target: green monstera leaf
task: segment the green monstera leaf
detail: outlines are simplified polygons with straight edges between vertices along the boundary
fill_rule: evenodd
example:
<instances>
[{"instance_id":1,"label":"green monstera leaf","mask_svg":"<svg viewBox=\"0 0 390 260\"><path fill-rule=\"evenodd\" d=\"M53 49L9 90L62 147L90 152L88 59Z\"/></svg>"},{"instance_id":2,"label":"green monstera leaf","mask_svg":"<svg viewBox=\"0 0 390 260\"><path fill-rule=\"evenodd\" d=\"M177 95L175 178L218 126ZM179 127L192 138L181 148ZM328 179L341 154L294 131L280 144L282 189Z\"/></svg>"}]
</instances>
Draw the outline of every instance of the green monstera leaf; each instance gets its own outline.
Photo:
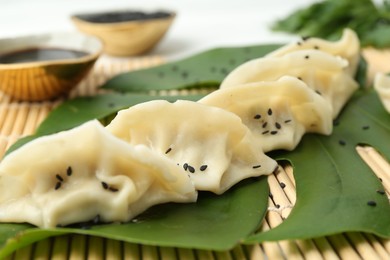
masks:
<instances>
[{"instance_id":1,"label":"green monstera leaf","mask_svg":"<svg viewBox=\"0 0 390 260\"><path fill-rule=\"evenodd\" d=\"M298 147L292 152L282 152L274 154L274 158L286 159L293 164L297 193L297 203L288 218L282 224L270 231L256 234L248 238L245 242L258 242L270 240L291 239L304 239L351 231L359 231L372 233L384 237L390 237L390 205L387 196L383 193L384 189L380 181L359 156L356 150L356 145L371 145L380 151L385 157L390 158L390 115L385 112L376 94L372 91L361 90L351 100L338 119L331 136L309 135L305 136Z\"/></svg>"},{"instance_id":2,"label":"green monstera leaf","mask_svg":"<svg viewBox=\"0 0 390 260\"><path fill-rule=\"evenodd\" d=\"M162 65L155 67L136 71L129 73L123 73L107 81L102 88L126 92L143 92L151 90L165 90L189 88L203 88L218 87L220 83L232 69L245 62L256 57L261 57L280 46L276 44L252 46L237 48L239 47L219 48L209 50L179 61Z\"/></svg>"},{"instance_id":3,"label":"green monstera leaf","mask_svg":"<svg viewBox=\"0 0 390 260\"><path fill-rule=\"evenodd\" d=\"M277 152L269 154L276 159L290 161L294 168L297 190L297 202L288 219L275 229L262 233L254 233L266 212L268 200L268 188L265 178L245 180L221 196L204 193L196 204L168 204L155 207L140 217L139 221L120 225L114 224L89 226L85 229L76 226L49 230L44 230L23 224L0 224L0 256L4 256L19 247L47 237L67 233L87 234L133 242L154 245L223 250L231 248L239 242L254 243L270 240L280 240L300 238L309 238L350 231L368 232L385 237L390 237L390 205L385 195L376 191L384 189L380 182L356 153L355 148L357 144L369 144L378 149L386 158L390 158L390 149L385 140L390 140L390 115L386 114L374 92L360 89L349 103L340 116L331 136L306 135L297 149L291 152ZM262 56L276 46L265 45L250 48L259 50L255 56L249 56L245 48L225 48L210 51L176 63L172 63L149 69L123 74L109 81L104 87L124 91L156 90L193 87L200 82L214 82L217 86L224 76L212 77L208 66L203 66L206 61L218 68L224 66L231 56L237 61L242 61L250 57ZM182 99L198 100L201 96L164 97L156 96L112 93L90 97L77 98L65 102L55 109L41 125L34 136L25 139L12 146L11 151L33 138L71 128L91 119L97 118L104 122L118 110L138 103L158 98L171 100ZM177 64L178 69L184 64L192 64L193 68L191 74L198 75L201 79L195 83L182 78L176 82L177 76L168 73ZM151 77L160 70L167 71L164 75L166 82L160 85L155 85L159 76ZM144 81L141 85L136 84L140 77Z\"/></svg>"}]
</instances>

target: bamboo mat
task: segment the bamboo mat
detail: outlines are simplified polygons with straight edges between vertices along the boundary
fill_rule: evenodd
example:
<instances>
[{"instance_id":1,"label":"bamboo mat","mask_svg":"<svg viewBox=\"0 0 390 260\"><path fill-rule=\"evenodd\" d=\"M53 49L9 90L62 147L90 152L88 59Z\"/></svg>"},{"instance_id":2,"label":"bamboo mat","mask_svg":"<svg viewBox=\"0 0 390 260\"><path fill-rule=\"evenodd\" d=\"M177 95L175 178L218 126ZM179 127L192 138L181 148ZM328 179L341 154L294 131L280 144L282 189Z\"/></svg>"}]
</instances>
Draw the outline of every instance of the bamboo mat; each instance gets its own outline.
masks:
<instances>
[{"instance_id":1,"label":"bamboo mat","mask_svg":"<svg viewBox=\"0 0 390 260\"><path fill-rule=\"evenodd\" d=\"M89 236L77 235L64 235L43 240L18 250L11 255L7 259L111 259L202 259L288 259L390 259L390 241L369 234L357 233L347 233L337 235L308 240L269 242L253 245L239 245L232 250L223 252L147 246ZM19 138L33 133L36 128L53 108L61 103L62 99L46 102L29 103L25 102L18 102L0 93L0 159L7 148ZM295 184L291 167L282 165L277 173L271 175L268 179L273 196L269 200L269 210L261 229L266 230L279 225L290 213L296 200ZM108 79L118 73L160 64L164 61L159 57L144 57L127 60L111 60L103 57L96 65L87 78L79 84L75 90L70 93L70 97L95 94L99 92L96 87L100 85ZM362 157L374 171L377 176L382 179L388 196L390 189L390 165L374 149L367 147L360 147L356 149ZM367 56L376 54L371 51Z\"/></svg>"}]
</instances>

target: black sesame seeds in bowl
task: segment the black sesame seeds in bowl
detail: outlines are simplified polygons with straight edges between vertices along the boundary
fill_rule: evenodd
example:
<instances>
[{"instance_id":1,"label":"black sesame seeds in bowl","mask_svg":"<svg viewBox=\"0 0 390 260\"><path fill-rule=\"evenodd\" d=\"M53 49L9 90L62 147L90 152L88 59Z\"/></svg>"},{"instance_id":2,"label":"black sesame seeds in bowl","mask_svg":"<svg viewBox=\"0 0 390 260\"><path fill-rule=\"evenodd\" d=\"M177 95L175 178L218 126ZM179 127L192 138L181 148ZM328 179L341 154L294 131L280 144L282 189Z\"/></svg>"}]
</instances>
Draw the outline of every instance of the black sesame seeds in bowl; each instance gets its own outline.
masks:
<instances>
[{"instance_id":1,"label":"black sesame seeds in bowl","mask_svg":"<svg viewBox=\"0 0 390 260\"><path fill-rule=\"evenodd\" d=\"M104 53L116 56L131 56L143 54L152 49L166 34L174 20L176 13L172 11L161 10L148 12L139 10L122 10L118 11L110 11L90 13L83 13L72 15L71 18L76 27L84 33L93 35L101 39L104 43Z\"/></svg>"},{"instance_id":2,"label":"black sesame seeds in bowl","mask_svg":"<svg viewBox=\"0 0 390 260\"><path fill-rule=\"evenodd\" d=\"M115 23L133 21L138 21L156 19L161 19L168 18L173 15L171 12L163 11L158 11L148 12L129 10L123 11L116 11L97 13L85 14L75 15L79 19L93 23Z\"/></svg>"}]
</instances>

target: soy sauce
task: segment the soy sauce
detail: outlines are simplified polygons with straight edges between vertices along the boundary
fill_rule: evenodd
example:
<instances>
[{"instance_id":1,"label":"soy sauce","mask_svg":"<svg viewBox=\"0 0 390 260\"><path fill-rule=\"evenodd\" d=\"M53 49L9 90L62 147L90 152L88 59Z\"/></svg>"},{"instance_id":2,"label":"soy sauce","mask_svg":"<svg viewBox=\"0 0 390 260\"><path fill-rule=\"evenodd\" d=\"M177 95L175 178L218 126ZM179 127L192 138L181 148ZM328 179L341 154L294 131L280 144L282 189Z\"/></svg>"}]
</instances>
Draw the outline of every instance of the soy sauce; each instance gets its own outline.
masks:
<instances>
[{"instance_id":1,"label":"soy sauce","mask_svg":"<svg viewBox=\"0 0 390 260\"><path fill-rule=\"evenodd\" d=\"M76 50L65 49L59 48L31 48L0 54L0 64L10 64L31 62L44 61L58 60L79 58L87 55L89 53L85 52Z\"/></svg>"},{"instance_id":2,"label":"soy sauce","mask_svg":"<svg viewBox=\"0 0 390 260\"><path fill-rule=\"evenodd\" d=\"M150 12L150 13L139 11L118 11L116 12L107 12L91 14L84 14L76 15L79 19L90 22L95 23L111 23L142 20L158 19L167 18L173 15L171 13L163 11Z\"/></svg>"}]
</instances>

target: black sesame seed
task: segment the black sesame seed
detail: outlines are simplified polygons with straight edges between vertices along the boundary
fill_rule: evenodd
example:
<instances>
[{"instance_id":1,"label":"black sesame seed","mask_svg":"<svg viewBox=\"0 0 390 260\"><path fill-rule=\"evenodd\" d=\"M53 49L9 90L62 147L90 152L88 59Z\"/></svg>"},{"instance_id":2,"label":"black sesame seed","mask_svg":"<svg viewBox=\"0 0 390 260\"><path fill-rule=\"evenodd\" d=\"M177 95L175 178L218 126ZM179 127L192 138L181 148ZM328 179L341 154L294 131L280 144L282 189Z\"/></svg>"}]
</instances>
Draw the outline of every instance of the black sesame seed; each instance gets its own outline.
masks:
<instances>
[{"instance_id":1,"label":"black sesame seed","mask_svg":"<svg viewBox=\"0 0 390 260\"><path fill-rule=\"evenodd\" d=\"M188 165L189 164L185 163L183 165L184 170L186 171L188 167Z\"/></svg>"},{"instance_id":2,"label":"black sesame seed","mask_svg":"<svg viewBox=\"0 0 390 260\"><path fill-rule=\"evenodd\" d=\"M343 140L339 140L339 144L343 146L347 145L345 144L347 143Z\"/></svg>"},{"instance_id":3,"label":"black sesame seed","mask_svg":"<svg viewBox=\"0 0 390 260\"><path fill-rule=\"evenodd\" d=\"M275 135L279 132L275 130L274 130L270 132L271 135Z\"/></svg>"},{"instance_id":4,"label":"black sesame seed","mask_svg":"<svg viewBox=\"0 0 390 260\"><path fill-rule=\"evenodd\" d=\"M286 186L286 184L282 182L280 182L280 186L283 190Z\"/></svg>"},{"instance_id":5,"label":"black sesame seed","mask_svg":"<svg viewBox=\"0 0 390 260\"><path fill-rule=\"evenodd\" d=\"M289 119L287 120L285 120L284 123L288 123L292 121Z\"/></svg>"},{"instance_id":6,"label":"black sesame seed","mask_svg":"<svg viewBox=\"0 0 390 260\"><path fill-rule=\"evenodd\" d=\"M96 215L94 219L92 220L93 224L97 224L100 223L100 215L98 215L100 214Z\"/></svg>"},{"instance_id":7,"label":"black sesame seed","mask_svg":"<svg viewBox=\"0 0 390 260\"><path fill-rule=\"evenodd\" d=\"M64 181L62 177L58 174L57 173L56 178L61 182L63 182Z\"/></svg>"},{"instance_id":8,"label":"black sesame seed","mask_svg":"<svg viewBox=\"0 0 390 260\"><path fill-rule=\"evenodd\" d=\"M318 50L319 48L320 47L316 45L315 44L314 49Z\"/></svg>"},{"instance_id":9,"label":"black sesame seed","mask_svg":"<svg viewBox=\"0 0 390 260\"><path fill-rule=\"evenodd\" d=\"M57 182L55 186L55 190L58 190L61 186L61 182Z\"/></svg>"},{"instance_id":10,"label":"black sesame seed","mask_svg":"<svg viewBox=\"0 0 390 260\"><path fill-rule=\"evenodd\" d=\"M101 182L102 186L104 189L108 189L109 187L109 185L107 183L103 182Z\"/></svg>"},{"instance_id":11,"label":"black sesame seed","mask_svg":"<svg viewBox=\"0 0 390 260\"><path fill-rule=\"evenodd\" d=\"M380 182L383 182L382 178L378 177L380 178L378 178Z\"/></svg>"},{"instance_id":12,"label":"black sesame seed","mask_svg":"<svg viewBox=\"0 0 390 260\"><path fill-rule=\"evenodd\" d=\"M363 130L367 130L371 127L367 125L365 126L363 126L362 128Z\"/></svg>"},{"instance_id":13,"label":"black sesame seed","mask_svg":"<svg viewBox=\"0 0 390 260\"><path fill-rule=\"evenodd\" d=\"M377 190L376 192L381 195L385 195L387 193L383 190Z\"/></svg>"},{"instance_id":14,"label":"black sesame seed","mask_svg":"<svg viewBox=\"0 0 390 260\"><path fill-rule=\"evenodd\" d=\"M80 229L87 230L91 229L91 225L87 223L81 223L80 225Z\"/></svg>"},{"instance_id":15,"label":"black sesame seed","mask_svg":"<svg viewBox=\"0 0 390 260\"><path fill-rule=\"evenodd\" d=\"M118 190L119 189L112 187L107 188L112 192L117 192Z\"/></svg>"},{"instance_id":16,"label":"black sesame seed","mask_svg":"<svg viewBox=\"0 0 390 260\"><path fill-rule=\"evenodd\" d=\"M168 148L165 153L166 154L168 154L172 149L173 148Z\"/></svg>"},{"instance_id":17,"label":"black sesame seed","mask_svg":"<svg viewBox=\"0 0 390 260\"><path fill-rule=\"evenodd\" d=\"M307 55L303 58L308 59L309 59L309 55Z\"/></svg>"},{"instance_id":18,"label":"black sesame seed","mask_svg":"<svg viewBox=\"0 0 390 260\"><path fill-rule=\"evenodd\" d=\"M263 131L262 134L264 135L269 133L269 130L265 130L267 131Z\"/></svg>"},{"instance_id":19,"label":"black sesame seed","mask_svg":"<svg viewBox=\"0 0 390 260\"><path fill-rule=\"evenodd\" d=\"M70 176L72 175L72 168L69 166L67 169L67 175Z\"/></svg>"},{"instance_id":20,"label":"black sesame seed","mask_svg":"<svg viewBox=\"0 0 390 260\"><path fill-rule=\"evenodd\" d=\"M208 166L207 165L203 165L201 166L200 167L200 171L205 171L206 170Z\"/></svg>"},{"instance_id":21,"label":"black sesame seed","mask_svg":"<svg viewBox=\"0 0 390 260\"><path fill-rule=\"evenodd\" d=\"M367 205L375 207L377 204L375 201L369 201L368 200Z\"/></svg>"},{"instance_id":22,"label":"black sesame seed","mask_svg":"<svg viewBox=\"0 0 390 260\"><path fill-rule=\"evenodd\" d=\"M275 126L277 129L281 129L281 125L277 122L276 121Z\"/></svg>"},{"instance_id":23,"label":"black sesame seed","mask_svg":"<svg viewBox=\"0 0 390 260\"><path fill-rule=\"evenodd\" d=\"M300 77L298 77L296 78L302 81L303 79Z\"/></svg>"},{"instance_id":24,"label":"black sesame seed","mask_svg":"<svg viewBox=\"0 0 390 260\"><path fill-rule=\"evenodd\" d=\"M267 112L269 116L270 115L271 117L272 113L273 113L271 108L269 108Z\"/></svg>"},{"instance_id":25,"label":"black sesame seed","mask_svg":"<svg viewBox=\"0 0 390 260\"><path fill-rule=\"evenodd\" d=\"M264 124L263 122L262 128L266 128L267 124L267 122L265 122Z\"/></svg>"},{"instance_id":26,"label":"black sesame seed","mask_svg":"<svg viewBox=\"0 0 390 260\"><path fill-rule=\"evenodd\" d=\"M178 67L176 66L172 66L172 71L177 71L178 69Z\"/></svg>"},{"instance_id":27,"label":"black sesame seed","mask_svg":"<svg viewBox=\"0 0 390 260\"><path fill-rule=\"evenodd\" d=\"M310 36L303 36L301 37L303 41L305 41L311 38Z\"/></svg>"},{"instance_id":28,"label":"black sesame seed","mask_svg":"<svg viewBox=\"0 0 390 260\"><path fill-rule=\"evenodd\" d=\"M315 91L318 95L322 95L322 93L320 91L316 90Z\"/></svg>"},{"instance_id":29,"label":"black sesame seed","mask_svg":"<svg viewBox=\"0 0 390 260\"><path fill-rule=\"evenodd\" d=\"M195 168L189 165L188 164L188 169L190 173L194 173L195 172Z\"/></svg>"},{"instance_id":30,"label":"black sesame seed","mask_svg":"<svg viewBox=\"0 0 390 260\"><path fill-rule=\"evenodd\" d=\"M256 169L261 167L261 165L255 165L251 168Z\"/></svg>"},{"instance_id":31,"label":"black sesame seed","mask_svg":"<svg viewBox=\"0 0 390 260\"><path fill-rule=\"evenodd\" d=\"M261 117L261 115L260 114L256 114L254 117L254 119L260 119Z\"/></svg>"},{"instance_id":32,"label":"black sesame seed","mask_svg":"<svg viewBox=\"0 0 390 260\"><path fill-rule=\"evenodd\" d=\"M228 70L226 68L222 68L220 72L222 72L220 73L224 75L228 74Z\"/></svg>"},{"instance_id":33,"label":"black sesame seed","mask_svg":"<svg viewBox=\"0 0 390 260\"><path fill-rule=\"evenodd\" d=\"M301 42L297 42L297 45L301 45L302 43Z\"/></svg>"},{"instance_id":34,"label":"black sesame seed","mask_svg":"<svg viewBox=\"0 0 390 260\"><path fill-rule=\"evenodd\" d=\"M181 76L183 77L181 78L187 78L188 77L188 73L186 72L182 72Z\"/></svg>"},{"instance_id":35,"label":"black sesame seed","mask_svg":"<svg viewBox=\"0 0 390 260\"><path fill-rule=\"evenodd\" d=\"M279 206L281 205L277 204L274 206L278 209L281 207Z\"/></svg>"}]
</instances>

